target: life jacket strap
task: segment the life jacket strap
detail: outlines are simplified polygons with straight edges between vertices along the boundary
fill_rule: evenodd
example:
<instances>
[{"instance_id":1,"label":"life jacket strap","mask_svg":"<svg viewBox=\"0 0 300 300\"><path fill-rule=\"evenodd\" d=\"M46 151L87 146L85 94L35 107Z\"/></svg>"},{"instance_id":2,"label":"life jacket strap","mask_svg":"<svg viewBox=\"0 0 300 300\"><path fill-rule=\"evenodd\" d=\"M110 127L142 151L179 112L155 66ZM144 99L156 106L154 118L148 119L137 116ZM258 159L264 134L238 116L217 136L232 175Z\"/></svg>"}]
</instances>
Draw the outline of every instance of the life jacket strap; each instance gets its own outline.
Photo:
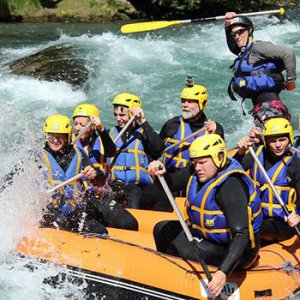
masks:
<instances>
[{"instance_id":1,"label":"life jacket strap","mask_svg":"<svg viewBox=\"0 0 300 300\"><path fill-rule=\"evenodd\" d=\"M228 85L227 91L229 96L232 101L238 101L238 100L235 96L232 90L232 85L234 81L234 77L232 77Z\"/></svg>"}]
</instances>

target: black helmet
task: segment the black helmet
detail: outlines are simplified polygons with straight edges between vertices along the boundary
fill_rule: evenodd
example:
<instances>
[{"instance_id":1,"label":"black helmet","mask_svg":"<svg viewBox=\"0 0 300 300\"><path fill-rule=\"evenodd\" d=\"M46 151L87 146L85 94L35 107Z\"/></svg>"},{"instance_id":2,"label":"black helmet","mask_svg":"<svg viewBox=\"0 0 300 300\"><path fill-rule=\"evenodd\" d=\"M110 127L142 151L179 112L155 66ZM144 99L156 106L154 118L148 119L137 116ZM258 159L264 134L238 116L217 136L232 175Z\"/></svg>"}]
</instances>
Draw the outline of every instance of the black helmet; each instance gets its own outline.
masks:
<instances>
[{"instance_id":1,"label":"black helmet","mask_svg":"<svg viewBox=\"0 0 300 300\"><path fill-rule=\"evenodd\" d=\"M236 16L238 17L234 17L231 21L229 26L231 31L232 26L237 25L241 25L248 28L252 28L252 33L253 31L254 30L252 21L247 17L245 16Z\"/></svg>"}]
</instances>

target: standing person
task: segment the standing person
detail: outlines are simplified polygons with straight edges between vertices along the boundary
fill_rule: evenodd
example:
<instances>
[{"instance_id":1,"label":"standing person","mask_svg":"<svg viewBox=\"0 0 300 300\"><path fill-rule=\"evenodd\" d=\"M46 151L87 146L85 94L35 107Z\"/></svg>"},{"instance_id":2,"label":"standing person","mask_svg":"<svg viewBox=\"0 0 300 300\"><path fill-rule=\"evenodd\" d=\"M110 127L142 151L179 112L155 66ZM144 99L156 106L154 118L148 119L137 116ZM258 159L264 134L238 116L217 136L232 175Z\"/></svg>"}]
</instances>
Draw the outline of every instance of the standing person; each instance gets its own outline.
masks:
<instances>
[{"instance_id":1,"label":"standing person","mask_svg":"<svg viewBox=\"0 0 300 300\"><path fill-rule=\"evenodd\" d=\"M287 218L282 208L269 185L265 179L262 172L253 158L250 153L246 153L249 147L253 145L253 136L248 136L241 139L238 144L240 148L234 157L240 161L245 170L250 170L250 175L257 184L261 199L264 218L261 229L261 238L266 241L274 242L289 239L294 235L294 231L293 227L299 224L300 220L299 212L300 202L300 160L297 155L292 153L289 149L294 140L293 129L288 120L281 118L273 118L266 121L264 125L263 138L264 144L254 148L254 150L259 160L266 170L268 175L281 197L290 214ZM256 132L252 130L252 134Z\"/></svg>"},{"instance_id":2,"label":"standing person","mask_svg":"<svg viewBox=\"0 0 300 300\"><path fill-rule=\"evenodd\" d=\"M209 292L215 295L219 295L226 282L227 275L236 267L247 268L255 262L259 245L259 238L258 233L262 218L259 199L253 182L237 161L226 157L226 147L224 141L218 134L208 134L200 137L193 141L189 149L191 164L179 171L164 175L171 188L180 190L185 186L187 195L186 210L190 229L196 241L200 256L205 262L219 266L208 285ZM172 240L166 252L197 261L197 258L182 229L177 236ZM162 175L167 171L160 161L154 161L149 166L150 173L154 175Z\"/></svg>"},{"instance_id":3,"label":"standing person","mask_svg":"<svg viewBox=\"0 0 300 300\"><path fill-rule=\"evenodd\" d=\"M225 28L227 43L231 52L238 56L233 64L233 77L227 89L232 100L236 100L231 88L244 100L250 98L254 106L252 114L257 125L263 126L263 121L268 118L276 116L281 116L290 120L290 115L287 108L280 99L279 94L284 88L291 92L296 86L295 82L296 78L296 59L294 50L286 47L276 45L270 42L260 41L254 41L253 35L254 29L252 21L247 16L238 16L233 12L228 12L225 16ZM286 80L281 72L286 71Z\"/></svg>"},{"instance_id":4,"label":"standing person","mask_svg":"<svg viewBox=\"0 0 300 300\"><path fill-rule=\"evenodd\" d=\"M100 119L100 114L98 109L95 105L89 104L80 104L74 109L73 114L73 119L74 127L78 135L84 126L86 126L91 120L92 124L76 143L76 147L85 151L93 165L99 168L108 172L108 168L106 160L106 156L111 157L115 155L116 151L116 147L109 135L105 129L103 124Z\"/></svg>"},{"instance_id":5,"label":"standing person","mask_svg":"<svg viewBox=\"0 0 300 300\"><path fill-rule=\"evenodd\" d=\"M224 134L222 126L216 122L207 118L204 112L208 103L208 90L203 86L194 84L192 77L187 77L186 84L181 93L181 102L182 112L181 116L176 116L166 122L163 126L160 132L160 137L165 143L167 147L181 140L202 128L206 129L206 131L191 139L167 151L163 156L163 162L165 165L168 172L173 172L186 166L189 161L189 147L192 141L201 135L208 133L217 133L224 139Z\"/></svg>"},{"instance_id":6,"label":"standing person","mask_svg":"<svg viewBox=\"0 0 300 300\"><path fill-rule=\"evenodd\" d=\"M135 116L135 120L119 140L116 144L117 148L117 153L114 158L110 159L111 175L112 179L126 183L127 193L127 207L134 208L150 208L156 210L170 210L170 205L164 193L154 184L150 175L147 169L150 160L159 158L161 153L164 148L164 144L158 135L148 122L144 114L140 98L134 94L126 93L121 93L116 96L112 102L114 109L114 117L118 124L110 130L110 136L114 141L119 133L129 121L132 116Z\"/></svg>"}]
</instances>

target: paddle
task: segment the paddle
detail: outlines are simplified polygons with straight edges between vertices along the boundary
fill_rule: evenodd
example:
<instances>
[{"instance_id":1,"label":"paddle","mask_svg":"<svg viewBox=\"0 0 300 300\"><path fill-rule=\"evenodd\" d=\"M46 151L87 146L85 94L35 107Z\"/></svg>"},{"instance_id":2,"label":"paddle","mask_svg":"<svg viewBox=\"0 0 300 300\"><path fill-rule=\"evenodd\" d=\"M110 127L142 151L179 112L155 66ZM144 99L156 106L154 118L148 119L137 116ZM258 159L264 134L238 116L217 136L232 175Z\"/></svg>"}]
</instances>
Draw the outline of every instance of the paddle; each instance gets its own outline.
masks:
<instances>
[{"instance_id":1,"label":"paddle","mask_svg":"<svg viewBox=\"0 0 300 300\"><path fill-rule=\"evenodd\" d=\"M115 145L116 144L126 131L128 128L132 123L135 119L135 116L132 116L131 118L122 129L118 135L114 140Z\"/></svg>"},{"instance_id":2,"label":"paddle","mask_svg":"<svg viewBox=\"0 0 300 300\"><path fill-rule=\"evenodd\" d=\"M92 123L90 120L89 123L84 126L75 138L71 143L72 146L75 145L80 138L87 130L92 124Z\"/></svg>"},{"instance_id":3,"label":"paddle","mask_svg":"<svg viewBox=\"0 0 300 300\"><path fill-rule=\"evenodd\" d=\"M201 259L201 255L197 246L197 242L193 236L192 235L183 217L182 216L180 211L176 203L172 193L170 190L168 185L165 179L162 175L157 175L158 178L169 200L178 218L186 236L196 254L198 260L201 265L204 272L209 282L210 281L212 280L212 276L205 262ZM220 295L215 298L217 299L221 299Z\"/></svg>"},{"instance_id":4,"label":"paddle","mask_svg":"<svg viewBox=\"0 0 300 300\"><path fill-rule=\"evenodd\" d=\"M175 25L187 24L192 23L206 21L216 20L220 20L225 19L225 16L215 16L217 17L213 17L194 19L181 20L171 21L158 21L144 22L127 24L122 26L120 30L124 34L139 32L147 31L156 30L164 28ZM241 14L237 14L237 16L254 16L270 14L278 14L283 15L285 12L284 8L279 8L281 9L258 12L247 13Z\"/></svg>"},{"instance_id":5,"label":"paddle","mask_svg":"<svg viewBox=\"0 0 300 300\"><path fill-rule=\"evenodd\" d=\"M56 191L72 182L78 180L84 176L82 175L84 174L80 173L71 178L63 182L52 188L48 190L46 190L46 194L51 194Z\"/></svg>"},{"instance_id":6,"label":"paddle","mask_svg":"<svg viewBox=\"0 0 300 300\"><path fill-rule=\"evenodd\" d=\"M281 206L286 216L289 216L290 213L289 212L281 197L278 192L267 173L265 169L259 160L253 148L254 147L249 147L249 150L253 158L257 164L263 175L265 179L271 188L273 192L273 193ZM298 227L296 225L294 228L298 236L300 237L300 231Z\"/></svg>"},{"instance_id":7,"label":"paddle","mask_svg":"<svg viewBox=\"0 0 300 300\"><path fill-rule=\"evenodd\" d=\"M300 149L294 148L296 147L291 146L290 148L291 150L296 152L299 153L300 153Z\"/></svg>"},{"instance_id":8,"label":"paddle","mask_svg":"<svg viewBox=\"0 0 300 300\"><path fill-rule=\"evenodd\" d=\"M188 136L172 145L171 145L168 147L164 149L163 153L167 152L168 151L173 148L189 139L194 137L201 133L206 131L206 128L202 128Z\"/></svg>"}]
</instances>

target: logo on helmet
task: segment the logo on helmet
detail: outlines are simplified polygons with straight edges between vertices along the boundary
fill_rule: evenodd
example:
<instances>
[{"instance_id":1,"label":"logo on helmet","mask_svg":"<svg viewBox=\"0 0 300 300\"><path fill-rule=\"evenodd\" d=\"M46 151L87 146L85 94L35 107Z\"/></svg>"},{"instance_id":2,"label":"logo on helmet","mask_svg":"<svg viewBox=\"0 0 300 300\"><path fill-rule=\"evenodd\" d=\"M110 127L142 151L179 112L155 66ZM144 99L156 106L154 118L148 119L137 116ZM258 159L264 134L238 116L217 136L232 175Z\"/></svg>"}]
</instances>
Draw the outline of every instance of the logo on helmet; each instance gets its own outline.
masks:
<instances>
[{"instance_id":1,"label":"logo on helmet","mask_svg":"<svg viewBox=\"0 0 300 300\"><path fill-rule=\"evenodd\" d=\"M60 127L59 124L53 124L51 128L51 130L55 131L59 131Z\"/></svg>"}]
</instances>

